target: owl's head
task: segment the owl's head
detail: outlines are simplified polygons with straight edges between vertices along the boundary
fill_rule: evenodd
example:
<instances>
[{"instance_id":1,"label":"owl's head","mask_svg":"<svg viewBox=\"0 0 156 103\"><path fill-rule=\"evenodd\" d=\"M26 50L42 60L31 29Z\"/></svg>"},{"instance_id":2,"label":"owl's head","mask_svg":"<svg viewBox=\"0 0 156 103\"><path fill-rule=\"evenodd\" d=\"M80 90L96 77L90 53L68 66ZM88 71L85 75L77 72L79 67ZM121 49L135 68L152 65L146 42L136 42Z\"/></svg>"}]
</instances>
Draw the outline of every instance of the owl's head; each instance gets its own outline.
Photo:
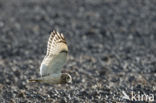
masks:
<instances>
[{"instance_id":1,"label":"owl's head","mask_svg":"<svg viewBox=\"0 0 156 103\"><path fill-rule=\"evenodd\" d=\"M72 77L67 73L62 73L60 78L61 80L61 84L70 83L72 82Z\"/></svg>"}]
</instances>

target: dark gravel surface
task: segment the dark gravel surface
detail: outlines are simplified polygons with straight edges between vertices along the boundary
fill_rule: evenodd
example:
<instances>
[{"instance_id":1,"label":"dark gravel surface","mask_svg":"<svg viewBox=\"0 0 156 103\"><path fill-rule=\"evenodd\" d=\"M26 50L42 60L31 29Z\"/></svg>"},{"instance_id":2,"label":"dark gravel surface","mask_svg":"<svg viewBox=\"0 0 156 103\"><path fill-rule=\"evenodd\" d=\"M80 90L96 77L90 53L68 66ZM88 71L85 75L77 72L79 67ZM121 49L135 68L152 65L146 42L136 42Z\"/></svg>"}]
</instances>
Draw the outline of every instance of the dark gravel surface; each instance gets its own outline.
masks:
<instances>
[{"instance_id":1,"label":"dark gravel surface","mask_svg":"<svg viewBox=\"0 0 156 103\"><path fill-rule=\"evenodd\" d=\"M103 102L133 102L130 100L123 99L123 90L128 96L132 97L132 92L138 95L148 94L149 96L154 95L154 99L156 103L156 0L0 0L0 102L44 102L56 102L79 103L83 102L87 103L96 102L100 103ZM72 76L73 80L73 84L57 85L53 85L37 83L28 83L27 79L39 77L39 66L46 52L46 46L49 35L53 29L59 30L61 32L65 35L70 50L68 60L64 67L64 72L69 72ZM136 98L138 102L140 100Z\"/></svg>"}]
</instances>

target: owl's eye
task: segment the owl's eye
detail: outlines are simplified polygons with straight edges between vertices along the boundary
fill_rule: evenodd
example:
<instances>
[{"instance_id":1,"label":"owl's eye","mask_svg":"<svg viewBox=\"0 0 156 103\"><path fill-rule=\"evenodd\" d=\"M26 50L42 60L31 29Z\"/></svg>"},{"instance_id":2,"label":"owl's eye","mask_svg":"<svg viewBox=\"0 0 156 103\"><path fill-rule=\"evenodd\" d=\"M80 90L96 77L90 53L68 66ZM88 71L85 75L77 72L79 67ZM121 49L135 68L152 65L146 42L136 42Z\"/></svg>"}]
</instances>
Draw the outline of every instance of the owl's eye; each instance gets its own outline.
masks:
<instances>
[{"instance_id":1,"label":"owl's eye","mask_svg":"<svg viewBox=\"0 0 156 103\"><path fill-rule=\"evenodd\" d=\"M65 78L68 80L71 78L68 76Z\"/></svg>"}]
</instances>

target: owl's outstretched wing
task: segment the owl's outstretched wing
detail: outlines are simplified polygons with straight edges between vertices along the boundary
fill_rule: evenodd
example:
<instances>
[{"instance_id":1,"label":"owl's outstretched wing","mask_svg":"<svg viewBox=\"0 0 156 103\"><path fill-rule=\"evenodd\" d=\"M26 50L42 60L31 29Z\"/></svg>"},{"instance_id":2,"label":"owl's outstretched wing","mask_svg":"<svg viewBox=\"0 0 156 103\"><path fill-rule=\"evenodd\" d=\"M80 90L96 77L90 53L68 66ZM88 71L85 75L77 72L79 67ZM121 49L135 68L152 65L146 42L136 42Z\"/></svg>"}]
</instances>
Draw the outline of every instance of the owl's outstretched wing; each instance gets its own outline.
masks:
<instances>
[{"instance_id":1,"label":"owl's outstretched wing","mask_svg":"<svg viewBox=\"0 0 156 103\"><path fill-rule=\"evenodd\" d=\"M47 51L46 55L41 64L40 71L41 76L46 75L58 73L61 73L62 67L66 60L68 51L68 47L65 39L63 35L64 34L61 34L55 31L53 31L50 35L47 46Z\"/></svg>"}]
</instances>

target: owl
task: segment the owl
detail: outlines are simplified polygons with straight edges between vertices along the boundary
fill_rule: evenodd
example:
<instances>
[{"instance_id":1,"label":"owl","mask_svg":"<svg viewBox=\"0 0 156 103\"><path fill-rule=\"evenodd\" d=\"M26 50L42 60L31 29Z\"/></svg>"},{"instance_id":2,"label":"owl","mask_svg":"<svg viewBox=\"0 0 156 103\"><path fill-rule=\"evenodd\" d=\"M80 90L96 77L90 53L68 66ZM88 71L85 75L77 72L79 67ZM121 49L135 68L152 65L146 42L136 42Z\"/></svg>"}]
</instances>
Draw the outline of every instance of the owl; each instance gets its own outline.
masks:
<instances>
[{"instance_id":1,"label":"owl","mask_svg":"<svg viewBox=\"0 0 156 103\"><path fill-rule=\"evenodd\" d=\"M55 31L51 32L47 45L47 51L45 56L41 64L40 69L40 73L41 77L36 79L32 79L28 81L33 82L40 82L54 84L61 84L70 83L72 82L72 78L71 78L70 74L66 73L61 73L62 69L63 66L66 61L68 52L68 46L66 41L62 33L59 33Z\"/></svg>"}]
</instances>

